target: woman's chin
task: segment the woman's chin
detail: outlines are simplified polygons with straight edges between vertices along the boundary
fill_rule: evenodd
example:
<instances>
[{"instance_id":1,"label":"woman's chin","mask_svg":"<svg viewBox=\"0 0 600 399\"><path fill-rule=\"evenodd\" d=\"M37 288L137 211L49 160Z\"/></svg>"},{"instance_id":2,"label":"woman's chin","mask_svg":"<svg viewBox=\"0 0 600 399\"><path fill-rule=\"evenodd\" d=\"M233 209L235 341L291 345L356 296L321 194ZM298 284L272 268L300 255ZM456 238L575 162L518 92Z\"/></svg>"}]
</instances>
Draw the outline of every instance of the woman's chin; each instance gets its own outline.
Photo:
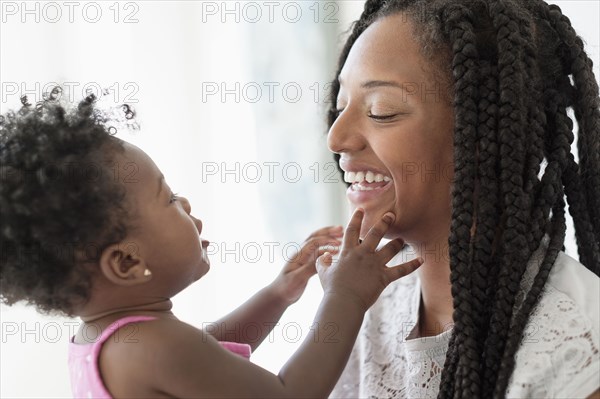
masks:
<instances>
[{"instance_id":1,"label":"woman's chin","mask_svg":"<svg viewBox=\"0 0 600 399\"><path fill-rule=\"evenodd\" d=\"M360 234L360 238L363 239L365 238L369 231L375 224L381 220L384 214L388 212L394 212L390 210L381 211L373 210L374 211L365 210L365 216L364 216ZM396 214L396 219L394 223L388 229L383 238L392 239L397 237L399 232L398 229L398 217Z\"/></svg>"},{"instance_id":2,"label":"woman's chin","mask_svg":"<svg viewBox=\"0 0 600 399\"><path fill-rule=\"evenodd\" d=\"M373 212L365 211L365 213L362 224L361 228L360 237L362 239L364 239L370 230L376 223L378 220L382 218L385 212L380 214L377 212Z\"/></svg>"}]
</instances>

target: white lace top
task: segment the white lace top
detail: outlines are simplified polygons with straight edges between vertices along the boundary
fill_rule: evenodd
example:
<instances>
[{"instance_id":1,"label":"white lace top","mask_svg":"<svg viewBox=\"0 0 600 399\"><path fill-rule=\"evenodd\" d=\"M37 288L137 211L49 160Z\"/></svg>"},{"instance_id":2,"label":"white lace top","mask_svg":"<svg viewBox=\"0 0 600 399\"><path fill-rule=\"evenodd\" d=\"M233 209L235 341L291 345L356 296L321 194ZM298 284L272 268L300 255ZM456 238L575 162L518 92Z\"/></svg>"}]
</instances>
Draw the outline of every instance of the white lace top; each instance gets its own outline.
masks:
<instances>
[{"instance_id":1,"label":"white lace top","mask_svg":"<svg viewBox=\"0 0 600 399\"><path fill-rule=\"evenodd\" d=\"M560 251L537 306L534 310L526 328L521 346L517 352L515 368L508 385L507 398L585 398L600 388L600 279L574 259ZM410 339L411 332L416 325L420 306L420 282L416 272L391 284L367 313L348 363L330 398L433 398L437 396L452 326L437 336ZM533 256L521 285L530 287L541 258ZM523 298L517 298L517 305Z\"/></svg>"}]
</instances>

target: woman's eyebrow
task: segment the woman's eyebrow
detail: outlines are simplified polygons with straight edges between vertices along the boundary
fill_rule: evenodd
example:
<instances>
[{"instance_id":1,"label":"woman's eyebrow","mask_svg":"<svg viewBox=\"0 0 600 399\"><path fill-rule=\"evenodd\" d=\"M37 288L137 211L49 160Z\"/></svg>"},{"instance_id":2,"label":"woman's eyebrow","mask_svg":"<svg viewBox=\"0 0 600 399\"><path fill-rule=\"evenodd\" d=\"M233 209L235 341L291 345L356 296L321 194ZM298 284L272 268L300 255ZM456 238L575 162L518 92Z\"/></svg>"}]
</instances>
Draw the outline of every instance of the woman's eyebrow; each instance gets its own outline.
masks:
<instances>
[{"instance_id":1,"label":"woman's eyebrow","mask_svg":"<svg viewBox=\"0 0 600 399\"><path fill-rule=\"evenodd\" d=\"M407 91L407 87L403 84L395 81L389 80L371 80L361 83L360 87L364 89L369 89L381 87L389 87L398 88ZM343 82L341 78L338 78L338 83L339 81L340 86L343 86Z\"/></svg>"},{"instance_id":2,"label":"woman's eyebrow","mask_svg":"<svg viewBox=\"0 0 600 399\"><path fill-rule=\"evenodd\" d=\"M363 82L360 87L365 89L369 89L381 87L391 87L398 88L402 90L407 90L405 86L401 83L400 83L393 81L375 80L371 80L369 81Z\"/></svg>"}]
</instances>

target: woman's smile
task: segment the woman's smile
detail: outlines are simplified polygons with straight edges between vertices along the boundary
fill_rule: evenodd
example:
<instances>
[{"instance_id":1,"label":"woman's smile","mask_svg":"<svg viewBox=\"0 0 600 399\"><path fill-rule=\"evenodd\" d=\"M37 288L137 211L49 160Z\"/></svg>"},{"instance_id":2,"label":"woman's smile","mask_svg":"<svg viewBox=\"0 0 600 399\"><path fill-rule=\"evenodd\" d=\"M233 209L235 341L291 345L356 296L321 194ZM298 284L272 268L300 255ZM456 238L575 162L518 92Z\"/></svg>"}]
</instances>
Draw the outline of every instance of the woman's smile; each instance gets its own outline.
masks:
<instances>
[{"instance_id":1,"label":"woman's smile","mask_svg":"<svg viewBox=\"0 0 600 399\"><path fill-rule=\"evenodd\" d=\"M363 206L367 203L381 196L383 193L388 191L393 185L392 181L372 182L370 183L365 180L361 182L354 182L347 190L346 195L351 203L356 206Z\"/></svg>"},{"instance_id":2,"label":"woman's smile","mask_svg":"<svg viewBox=\"0 0 600 399\"><path fill-rule=\"evenodd\" d=\"M344 181L351 184L347 191L347 196L350 202L356 206L363 206L368 202L378 197L392 187L393 180L387 172L380 168L362 162L352 161L342 158L339 163L344 172Z\"/></svg>"}]
</instances>

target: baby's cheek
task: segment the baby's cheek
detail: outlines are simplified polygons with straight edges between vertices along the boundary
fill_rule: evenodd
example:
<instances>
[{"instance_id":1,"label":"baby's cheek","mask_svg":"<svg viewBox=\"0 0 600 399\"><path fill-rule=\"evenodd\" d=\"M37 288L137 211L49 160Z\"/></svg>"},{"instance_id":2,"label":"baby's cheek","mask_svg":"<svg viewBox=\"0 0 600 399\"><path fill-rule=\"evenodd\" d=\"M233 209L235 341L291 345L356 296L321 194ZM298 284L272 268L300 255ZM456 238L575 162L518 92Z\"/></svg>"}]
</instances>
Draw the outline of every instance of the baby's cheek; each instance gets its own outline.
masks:
<instances>
[{"instance_id":1,"label":"baby's cheek","mask_svg":"<svg viewBox=\"0 0 600 399\"><path fill-rule=\"evenodd\" d=\"M188 226L188 229L185 242L187 250L195 257L201 256L202 252L202 244L200 236L196 227L192 224L191 226Z\"/></svg>"}]
</instances>

